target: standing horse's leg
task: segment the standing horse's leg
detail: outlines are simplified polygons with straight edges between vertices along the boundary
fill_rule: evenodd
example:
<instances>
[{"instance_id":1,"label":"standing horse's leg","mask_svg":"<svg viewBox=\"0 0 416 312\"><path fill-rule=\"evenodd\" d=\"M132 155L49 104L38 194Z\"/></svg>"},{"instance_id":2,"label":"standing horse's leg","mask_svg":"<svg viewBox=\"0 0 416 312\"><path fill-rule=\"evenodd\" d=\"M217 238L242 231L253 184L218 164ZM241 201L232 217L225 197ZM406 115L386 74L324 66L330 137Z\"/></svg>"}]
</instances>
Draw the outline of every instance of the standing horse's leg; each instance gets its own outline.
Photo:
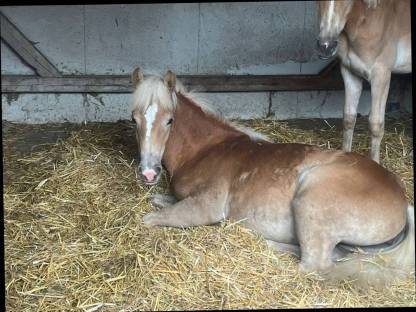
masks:
<instances>
[{"instance_id":1,"label":"standing horse's leg","mask_svg":"<svg viewBox=\"0 0 416 312\"><path fill-rule=\"evenodd\" d=\"M371 79L371 93L372 99L371 110L369 118L369 122L371 134L371 158L379 164L380 152L380 146L384 133L385 108L389 90L391 75L391 71L383 67L375 67L372 72Z\"/></svg>"},{"instance_id":2,"label":"standing horse's leg","mask_svg":"<svg viewBox=\"0 0 416 312\"><path fill-rule=\"evenodd\" d=\"M225 218L225 214L224 209L227 196L227 192L223 189L216 189L199 193L198 195L188 197L180 201L165 209L148 213L143 218L144 223L151 225L181 227L185 227L214 224L219 222Z\"/></svg>"},{"instance_id":3,"label":"standing horse's leg","mask_svg":"<svg viewBox=\"0 0 416 312\"><path fill-rule=\"evenodd\" d=\"M362 79L351 72L348 68L341 64L341 73L343 78L345 89L345 99L343 121L343 150L349 152L351 151L352 142L354 129L356 121L357 109L362 91Z\"/></svg>"}]
</instances>

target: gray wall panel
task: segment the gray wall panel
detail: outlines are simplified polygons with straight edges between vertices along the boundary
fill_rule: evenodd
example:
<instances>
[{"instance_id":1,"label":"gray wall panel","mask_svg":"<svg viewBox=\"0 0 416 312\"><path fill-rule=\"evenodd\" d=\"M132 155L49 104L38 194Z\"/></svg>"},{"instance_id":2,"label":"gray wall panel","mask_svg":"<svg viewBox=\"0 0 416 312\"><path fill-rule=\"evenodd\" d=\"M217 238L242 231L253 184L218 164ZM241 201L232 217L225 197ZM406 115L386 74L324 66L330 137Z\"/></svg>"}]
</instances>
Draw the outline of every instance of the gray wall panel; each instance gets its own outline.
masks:
<instances>
[{"instance_id":1,"label":"gray wall panel","mask_svg":"<svg viewBox=\"0 0 416 312\"><path fill-rule=\"evenodd\" d=\"M179 74L188 74L196 72L197 64L198 4L132 4L130 5L108 5L86 6L86 62L87 72L93 74L117 74L130 73L136 65L149 71L161 72L169 68L174 70Z\"/></svg>"},{"instance_id":2,"label":"gray wall panel","mask_svg":"<svg viewBox=\"0 0 416 312\"><path fill-rule=\"evenodd\" d=\"M24 34L29 40L35 43L36 48L46 56L56 67L60 71L64 74L85 74L84 41L84 29L83 6L67 5L61 6L32 6L10 7L2 7L1 10Z\"/></svg>"},{"instance_id":3,"label":"gray wall panel","mask_svg":"<svg viewBox=\"0 0 416 312\"><path fill-rule=\"evenodd\" d=\"M1 74L10 74L29 75L34 75L34 70L25 64L7 45L1 41Z\"/></svg>"}]
</instances>

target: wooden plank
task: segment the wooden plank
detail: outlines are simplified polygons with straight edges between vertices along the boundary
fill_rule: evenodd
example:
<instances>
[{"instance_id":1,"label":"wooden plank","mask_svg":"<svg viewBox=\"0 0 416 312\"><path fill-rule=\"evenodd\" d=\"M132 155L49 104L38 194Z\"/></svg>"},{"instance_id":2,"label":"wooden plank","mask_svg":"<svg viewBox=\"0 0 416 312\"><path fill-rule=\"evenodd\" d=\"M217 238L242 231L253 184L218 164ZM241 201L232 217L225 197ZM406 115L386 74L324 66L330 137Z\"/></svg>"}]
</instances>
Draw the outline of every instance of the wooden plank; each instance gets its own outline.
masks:
<instances>
[{"instance_id":1,"label":"wooden plank","mask_svg":"<svg viewBox=\"0 0 416 312\"><path fill-rule=\"evenodd\" d=\"M319 72L318 75L323 78L330 77L339 77L337 78L338 80L340 76L342 80L343 81L340 69L340 60L337 58L333 59L328 65ZM367 90L371 88L369 83L367 80L363 79L363 89Z\"/></svg>"},{"instance_id":2,"label":"wooden plank","mask_svg":"<svg viewBox=\"0 0 416 312\"><path fill-rule=\"evenodd\" d=\"M294 91L317 90L342 90L344 87L341 75L338 75L321 77L317 75L238 75L214 76L192 75L178 75L178 79L187 87L195 91L212 92L250 92L273 91ZM130 76L109 75L85 76L76 75L56 77L44 77L17 75L4 75L2 78L2 92L11 93L86 93L90 92L97 93L129 93L133 91L133 87L130 81Z\"/></svg>"},{"instance_id":3,"label":"wooden plank","mask_svg":"<svg viewBox=\"0 0 416 312\"><path fill-rule=\"evenodd\" d=\"M38 75L42 77L56 77L61 75L59 71L55 67L24 35L0 10L1 30L1 37L8 46L26 63L35 70Z\"/></svg>"}]
</instances>

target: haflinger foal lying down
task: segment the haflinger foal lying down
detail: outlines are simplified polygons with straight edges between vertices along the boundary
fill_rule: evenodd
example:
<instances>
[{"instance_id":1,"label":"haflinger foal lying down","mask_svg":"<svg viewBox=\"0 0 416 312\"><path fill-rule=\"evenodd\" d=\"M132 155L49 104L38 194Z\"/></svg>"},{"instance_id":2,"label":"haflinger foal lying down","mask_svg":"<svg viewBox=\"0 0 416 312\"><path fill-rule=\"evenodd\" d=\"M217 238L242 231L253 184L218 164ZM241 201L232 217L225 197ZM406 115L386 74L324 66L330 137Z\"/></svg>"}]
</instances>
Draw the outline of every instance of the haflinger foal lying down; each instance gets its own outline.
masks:
<instances>
[{"instance_id":1,"label":"haflinger foal lying down","mask_svg":"<svg viewBox=\"0 0 416 312\"><path fill-rule=\"evenodd\" d=\"M146 224L159 226L186 227L214 224L226 219L240 221L245 226L263 235L270 245L279 250L293 252L300 257L300 270L307 272L314 271L329 279L352 277L366 285L385 285L399 277L408 277L414 270L415 263L414 232L414 209L406 200L403 185L397 177L373 161L356 153L322 149L316 146L301 144L283 144L273 143L259 134L234 125L220 117L190 93L186 93L173 72L168 71L164 77L152 76L145 77L137 68L132 75L136 88L133 97L132 116L137 125L136 134L141 157L139 171L146 184L153 185L157 183L161 174L163 164L171 178L171 186L174 196L155 195L152 203L162 209L146 214L143 219Z\"/></svg>"}]
</instances>

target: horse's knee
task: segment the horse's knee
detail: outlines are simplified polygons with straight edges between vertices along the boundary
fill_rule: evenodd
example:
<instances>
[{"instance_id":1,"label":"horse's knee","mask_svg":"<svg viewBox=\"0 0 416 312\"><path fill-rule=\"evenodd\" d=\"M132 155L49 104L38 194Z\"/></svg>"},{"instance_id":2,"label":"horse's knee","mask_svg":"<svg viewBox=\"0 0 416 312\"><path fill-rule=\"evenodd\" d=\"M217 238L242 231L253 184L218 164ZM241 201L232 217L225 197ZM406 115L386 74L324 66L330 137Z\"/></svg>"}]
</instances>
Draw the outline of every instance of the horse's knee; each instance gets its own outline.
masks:
<instances>
[{"instance_id":1,"label":"horse's knee","mask_svg":"<svg viewBox=\"0 0 416 312\"><path fill-rule=\"evenodd\" d=\"M384 122L374 122L370 121L370 130L373 137L382 137L384 134Z\"/></svg>"},{"instance_id":2,"label":"horse's knee","mask_svg":"<svg viewBox=\"0 0 416 312\"><path fill-rule=\"evenodd\" d=\"M354 115L345 115L343 121L343 126L345 130L350 130L354 128L355 126L356 120L356 116Z\"/></svg>"}]
</instances>

